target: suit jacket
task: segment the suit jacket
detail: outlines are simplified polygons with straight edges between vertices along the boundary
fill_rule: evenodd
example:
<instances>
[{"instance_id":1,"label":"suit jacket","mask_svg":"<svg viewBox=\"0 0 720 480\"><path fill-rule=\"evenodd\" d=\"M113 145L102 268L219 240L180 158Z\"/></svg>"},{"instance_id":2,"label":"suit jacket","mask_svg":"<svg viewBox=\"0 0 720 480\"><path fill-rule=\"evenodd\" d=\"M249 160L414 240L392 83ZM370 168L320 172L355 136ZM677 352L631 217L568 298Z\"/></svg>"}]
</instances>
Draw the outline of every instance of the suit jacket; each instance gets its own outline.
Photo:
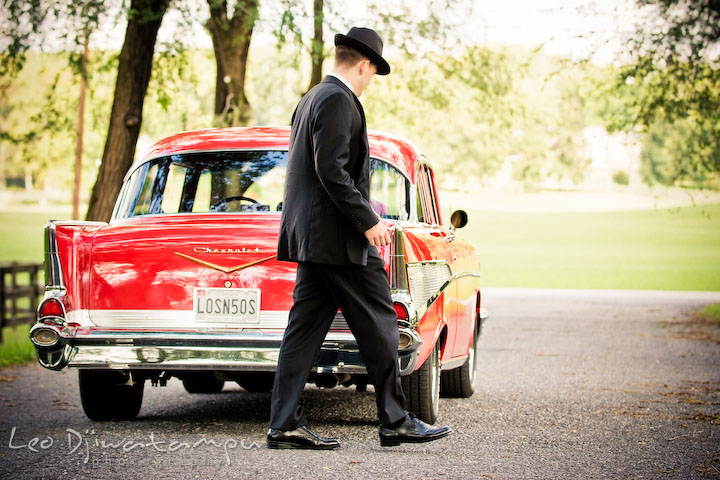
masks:
<instances>
[{"instance_id":1,"label":"suit jacket","mask_svg":"<svg viewBox=\"0 0 720 480\"><path fill-rule=\"evenodd\" d=\"M278 260L338 265L366 265L369 245L363 233L379 222L369 203L369 151L364 111L357 97L337 78L328 75L323 81L308 92L299 103L293 116L280 233L278 244Z\"/></svg>"}]
</instances>

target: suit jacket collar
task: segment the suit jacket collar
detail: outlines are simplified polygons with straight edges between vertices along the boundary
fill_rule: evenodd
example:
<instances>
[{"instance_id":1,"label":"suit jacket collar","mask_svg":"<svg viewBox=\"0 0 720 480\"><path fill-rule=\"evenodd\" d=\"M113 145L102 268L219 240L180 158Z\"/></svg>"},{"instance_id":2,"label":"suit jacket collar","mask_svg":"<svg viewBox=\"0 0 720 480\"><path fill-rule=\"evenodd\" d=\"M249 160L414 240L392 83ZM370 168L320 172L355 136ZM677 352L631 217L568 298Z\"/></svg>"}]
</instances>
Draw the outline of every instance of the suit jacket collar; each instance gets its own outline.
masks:
<instances>
[{"instance_id":1,"label":"suit jacket collar","mask_svg":"<svg viewBox=\"0 0 720 480\"><path fill-rule=\"evenodd\" d=\"M357 98L352 90L348 88L346 84L336 77L331 75L326 75L322 81L324 83L332 83L341 86L346 92L350 93L353 97L357 99Z\"/></svg>"},{"instance_id":2,"label":"suit jacket collar","mask_svg":"<svg viewBox=\"0 0 720 480\"><path fill-rule=\"evenodd\" d=\"M346 87L350 88L353 92L354 94L354 90L348 79L339 73L332 72L327 75L328 76L341 80Z\"/></svg>"},{"instance_id":3,"label":"suit jacket collar","mask_svg":"<svg viewBox=\"0 0 720 480\"><path fill-rule=\"evenodd\" d=\"M361 103L358 98L351 89L348 88L346 84L339 79L331 75L327 75L323 80L322 83L332 83L341 87L345 91L352 96L361 113L363 117L363 122L365 122L364 110Z\"/></svg>"}]
</instances>

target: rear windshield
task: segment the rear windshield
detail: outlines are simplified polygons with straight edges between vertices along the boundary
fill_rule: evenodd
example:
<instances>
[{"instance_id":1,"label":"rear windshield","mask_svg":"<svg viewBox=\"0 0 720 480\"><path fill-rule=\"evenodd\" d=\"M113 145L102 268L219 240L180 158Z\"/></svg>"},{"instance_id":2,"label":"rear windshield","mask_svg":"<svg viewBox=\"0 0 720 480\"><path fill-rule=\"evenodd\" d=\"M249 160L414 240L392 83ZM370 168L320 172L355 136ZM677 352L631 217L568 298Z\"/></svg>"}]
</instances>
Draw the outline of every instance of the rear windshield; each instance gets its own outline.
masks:
<instances>
[{"instance_id":1,"label":"rear windshield","mask_svg":"<svg viewBox=\"0 0 720 480\"><path fill-rule=\"evenodd\" d=\"M186 153L159 158L143 164L133 172L122 188L113 217L117 219L144 215L222 212L281 212L283 199L287 159L287 151L221 151L215 152ZM370 163L371 171L371 204L378 214L387 219L408 219L409 180L392 166L380 160L372 159Z\"/></svg>"},{"instance_id":2,"label":"rear windshield","mask_svg":"<svg viewBox=\"0 0 720 480\"><path fill-rule=\"evenodd\" d=\"M140 215L157 214L222 212L262 212L281 211L287 158L287 151L231 151L218 152L189 153L160 158L144 164L134 172L123 188L116 210L115 218L126 218Z\"/></svg>"}]
</instances>

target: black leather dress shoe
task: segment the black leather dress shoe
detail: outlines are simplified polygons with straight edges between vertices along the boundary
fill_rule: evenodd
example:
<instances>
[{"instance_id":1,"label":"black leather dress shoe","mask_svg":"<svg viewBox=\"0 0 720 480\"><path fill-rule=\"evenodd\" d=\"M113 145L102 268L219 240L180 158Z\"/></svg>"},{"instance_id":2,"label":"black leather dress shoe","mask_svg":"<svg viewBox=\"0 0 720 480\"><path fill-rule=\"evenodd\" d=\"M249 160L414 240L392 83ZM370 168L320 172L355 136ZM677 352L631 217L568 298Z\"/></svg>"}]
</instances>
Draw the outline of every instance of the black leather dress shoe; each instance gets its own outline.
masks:
<instances>
[{"instance_id":1,"label":"black leather dress shoe","mask_svg":"<svg viewBox=\"0 0 720 480\"><path fill-rule=\"evenodd\" d=\"M327 450L339 448L340 444L338 440L333 438L321 438L315 434L304 425L294 430L286 431L270 428L267 434L267 447L271 449L312 449Z\"/></svg>"},{"instance_id":2,"label":"black leather dress shoe","mask_svg":"<svg viewBox=\"0 0 720 480\"><path fill-rule=\"evenodd\" d=\"M405 421L395 428L381 426L379 431L380 440L383 447L396 446L402 443L420 443L433 441L449 435L453 430L449 427L432 427L418 419L410 413L406 415Z\"/></svg>"}]
</instances>

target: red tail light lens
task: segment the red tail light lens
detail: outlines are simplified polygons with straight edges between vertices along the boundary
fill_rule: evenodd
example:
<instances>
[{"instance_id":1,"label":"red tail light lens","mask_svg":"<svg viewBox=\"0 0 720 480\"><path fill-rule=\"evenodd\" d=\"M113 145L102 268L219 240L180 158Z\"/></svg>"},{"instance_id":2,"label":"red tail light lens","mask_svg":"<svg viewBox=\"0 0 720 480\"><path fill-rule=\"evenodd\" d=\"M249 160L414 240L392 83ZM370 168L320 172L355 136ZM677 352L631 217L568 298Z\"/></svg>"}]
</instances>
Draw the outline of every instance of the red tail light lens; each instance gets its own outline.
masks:
<instances>
[{"instance_id":1,"label":"red tail light lens","mask_svg":"<svg viewBox=\"0 0 720 480\"><path fill-rule=\"evenodd\" d=\"M397 316L399 320L409 321L409 314L407 309L404 304L398 303L394 303L393 305L395 309Z\"/></svg>"},{"instance_id":2,"label":"red tail light lens","mask_svg":"<svg viewBox=\"0 0 720 480\"><path fill-rule=\"evenodd\" d=\"M50 317L57 317L64 318L64 310L62 305L60 301L54 298L51 298L44 301L41 305L39 309L39 318Z\"/></svg>"}]
</instances>

